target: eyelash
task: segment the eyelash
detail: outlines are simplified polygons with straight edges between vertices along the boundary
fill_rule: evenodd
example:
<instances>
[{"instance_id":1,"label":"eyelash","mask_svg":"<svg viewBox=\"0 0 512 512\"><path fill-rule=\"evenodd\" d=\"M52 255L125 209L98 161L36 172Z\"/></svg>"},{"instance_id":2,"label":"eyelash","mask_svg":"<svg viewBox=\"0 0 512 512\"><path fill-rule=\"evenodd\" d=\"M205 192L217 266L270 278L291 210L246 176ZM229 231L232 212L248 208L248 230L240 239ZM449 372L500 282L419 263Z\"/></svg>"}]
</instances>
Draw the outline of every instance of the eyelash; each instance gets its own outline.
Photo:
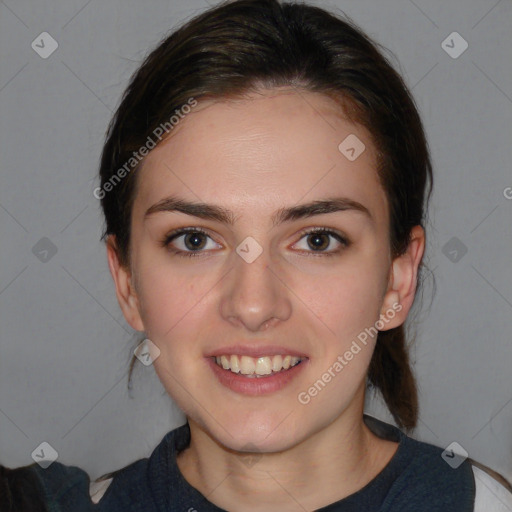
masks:
<instances>
[{"instance_id":1,"label":"eyelash","mask_svg":"<svg viewBox=\"0 0 512 512\"><path fill-rule=\"evenodd\" d=\"M306 229L299 233L300 237L299 240L310 234L323 234L330 235L343 245L342 246L346 249L351 243L347 238L336 231L326 227L314 227L316 228ZM167 234L160 243L166 249L172 241L181 236L190 233L199 233L208 237L211 238L209 234L203 229L194 227L187 228L179 228ZM172 249L172 253L180 257L200 257L206 252L201 250L195 251L184 251ZM316 253L307 251L302 251L313 257L324 256L331 257L340 253L342 249L339 249L334 251L326 252L321 251Z\"/></svg>"}]
</instances>

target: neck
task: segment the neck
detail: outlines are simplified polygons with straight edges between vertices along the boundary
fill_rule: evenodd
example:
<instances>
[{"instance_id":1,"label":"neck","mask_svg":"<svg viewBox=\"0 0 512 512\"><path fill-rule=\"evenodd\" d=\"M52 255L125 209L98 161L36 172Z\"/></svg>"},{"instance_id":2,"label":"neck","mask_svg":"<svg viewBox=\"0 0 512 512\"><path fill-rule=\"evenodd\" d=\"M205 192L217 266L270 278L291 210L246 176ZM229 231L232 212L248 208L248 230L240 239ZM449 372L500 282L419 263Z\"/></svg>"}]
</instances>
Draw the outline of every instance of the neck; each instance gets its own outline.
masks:
<instances>
[{"instance_id":1,"label":"neck","mask_svg":"<svg viewBox=\"0 0 512 512\"><path fill-rule=\"evenodd\" d=\"M178 466L185 479L211 502L223 509L240 512L278 509L283 512L314 510L340 500L361 489L383 469L396 451L397 443L383 440L374 435L364 423L362 408L349 415L347 411L330 424L290 449L280 452L248 455L232 451L216 442L194 422L189 420L191 432L191 442L189 447L178 455Z\"/></svg>"}]
</instances>

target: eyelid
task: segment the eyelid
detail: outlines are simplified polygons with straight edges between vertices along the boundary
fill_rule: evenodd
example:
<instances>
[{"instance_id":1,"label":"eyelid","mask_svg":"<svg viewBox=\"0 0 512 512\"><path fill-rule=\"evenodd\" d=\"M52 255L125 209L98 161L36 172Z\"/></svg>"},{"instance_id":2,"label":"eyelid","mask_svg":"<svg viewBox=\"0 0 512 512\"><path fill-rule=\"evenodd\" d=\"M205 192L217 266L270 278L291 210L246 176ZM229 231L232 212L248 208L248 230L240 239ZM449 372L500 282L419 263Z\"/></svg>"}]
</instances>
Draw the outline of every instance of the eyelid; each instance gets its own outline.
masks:
<instances>
[{"instance_id":1,"label":"eyelid","mask_svg":"<svg viewBox=\"0 0 512 512\"><path fill-rule=\"evenodd\" d=\"M342 232L336 229L325 226L317 226L313 227L305 228L303 230L299 231L298 235L302 238L304 235L309 234L320 233L331 234L338 238L344 243L348 245L350 242L349 238Z\"/></svg>"},{"instance_id":2,"label":"eyelid","mask_svg":"<svg viewBox=\"0 0 512 512\"><path fill-rule=\"evenodd\" d=\"M348 247L351 243L350 239L341 232L336 229L323 226L316 226L302 229L297 235L300 238L293 244L295 245L299 242L307 235L318 233L325 234L334 238L344 247ZM200 233L211 239L213 241L218 244L213 238L208 231L202 228L190 226L175 229L165 235L161 241L162 247L167 247L175 239L187 234L189 232L196 233ZM200 256L209 252L208 250L189 251L185 251L177 249L173 249L174 253L179 255L194 256ZM324 251L302 251L310 254L314 256L330 255L334 255L340 252L340 248L336 250Z\"/></svg>"},{"instance_id":3,"label":"eyelid","mask_svg":"<svg viewBox=\"0 0 512 512\"><path fill-rule=\"evenodd\" d=\"M161 241L161 245L165 247L171 243L174 240L190 232L195 233L200 233L206 236L218 244L211 235L208 231L203 228L190 226L186 227L177 228L166 234ZM184 252L195 252L193 251L181 251ZM206 252L204 251L195 251L198 252Z\"/></svg>"},{"instance_id":4,"label":"eyelid","mask_svg":"<svg viewBox=\"0 0 512 512\"><path fill-rule=\"evenodd\" d=\"M340 243L342 247L334 250L324 251L315 251L311 250L307 251L302 250L302 252L305 252L312 256L333 256L341 252L344 248L348 248L352 243L350 239L343 233L334 228L315 226L317 227L313 227L305 228L298 233L299 239L294 245L301 241L304 236L318 233L327 235L336 239Z\"/></svg>"}]
</instances>

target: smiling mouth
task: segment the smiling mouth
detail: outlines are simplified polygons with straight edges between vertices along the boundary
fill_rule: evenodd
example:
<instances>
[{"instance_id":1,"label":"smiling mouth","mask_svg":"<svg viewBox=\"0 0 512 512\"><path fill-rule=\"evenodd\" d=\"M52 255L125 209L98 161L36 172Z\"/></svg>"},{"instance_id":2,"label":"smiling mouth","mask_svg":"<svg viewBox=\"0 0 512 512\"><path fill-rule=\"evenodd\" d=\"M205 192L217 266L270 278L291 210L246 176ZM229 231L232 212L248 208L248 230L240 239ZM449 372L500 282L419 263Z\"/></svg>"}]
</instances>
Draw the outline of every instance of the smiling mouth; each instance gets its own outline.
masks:
<instances>
[{"instance_id":1,"label":"smiling mouth","mask_svg":"<svg viewBox=\"0 0 512 512\"><path fill-rule=\"evenodd\" d=\"M256 378L267 377L276 374L285 372L291 368L301 363L306 358L288 355L283 355L265 356L254 358L249 356L227 355L214 357L215 363L222 368L236 374L239 374L249 378Z\"/></svg>"}]
</instances>

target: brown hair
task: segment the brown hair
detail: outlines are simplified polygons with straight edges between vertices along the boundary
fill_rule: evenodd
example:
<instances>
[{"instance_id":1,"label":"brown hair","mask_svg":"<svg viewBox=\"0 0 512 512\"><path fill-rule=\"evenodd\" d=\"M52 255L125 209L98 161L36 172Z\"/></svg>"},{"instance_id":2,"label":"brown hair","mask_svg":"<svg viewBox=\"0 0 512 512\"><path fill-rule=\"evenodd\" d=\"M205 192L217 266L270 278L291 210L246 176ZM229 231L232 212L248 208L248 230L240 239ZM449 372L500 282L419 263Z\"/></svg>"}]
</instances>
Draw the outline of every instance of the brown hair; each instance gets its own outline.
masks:
<instances>
[{"instance_id":1,"label":"brown hair","mask_svg":"<svg viewBox=\"0 0 512 512\"><path fill-rule=\"evenodd\" d=\"M408 246L412 226L424 224L427 204L432 190L432 167L423 127L413 99L402 79L379 49L380 45L369 38L347 17L343 19L317 7L296 3L282 3L276 0L238 0L216 6L197 16L164 39L148 56L134 75L110 124L101 159L100 170L101 190L99 196L106 220L106 226L102 239L111 234L115 235L121 263L129 266L131 212L136 190L137 165L120 180L112 181L116 174L156 130L191 99L240 97L262 88L290 86L298 90L322 93L336 100L343 107L345 116L369 129L378 154L377 172L390 206L390 245L393 257L402 254ZM398 426L411 430L417 423L418 403L416 384L410 367L404 327L400 326L391 330L379 332L375 351L369 367L368 382L380 391ZM425 199L427 183L431 187Z\"/></svg>"}]
</instances>

